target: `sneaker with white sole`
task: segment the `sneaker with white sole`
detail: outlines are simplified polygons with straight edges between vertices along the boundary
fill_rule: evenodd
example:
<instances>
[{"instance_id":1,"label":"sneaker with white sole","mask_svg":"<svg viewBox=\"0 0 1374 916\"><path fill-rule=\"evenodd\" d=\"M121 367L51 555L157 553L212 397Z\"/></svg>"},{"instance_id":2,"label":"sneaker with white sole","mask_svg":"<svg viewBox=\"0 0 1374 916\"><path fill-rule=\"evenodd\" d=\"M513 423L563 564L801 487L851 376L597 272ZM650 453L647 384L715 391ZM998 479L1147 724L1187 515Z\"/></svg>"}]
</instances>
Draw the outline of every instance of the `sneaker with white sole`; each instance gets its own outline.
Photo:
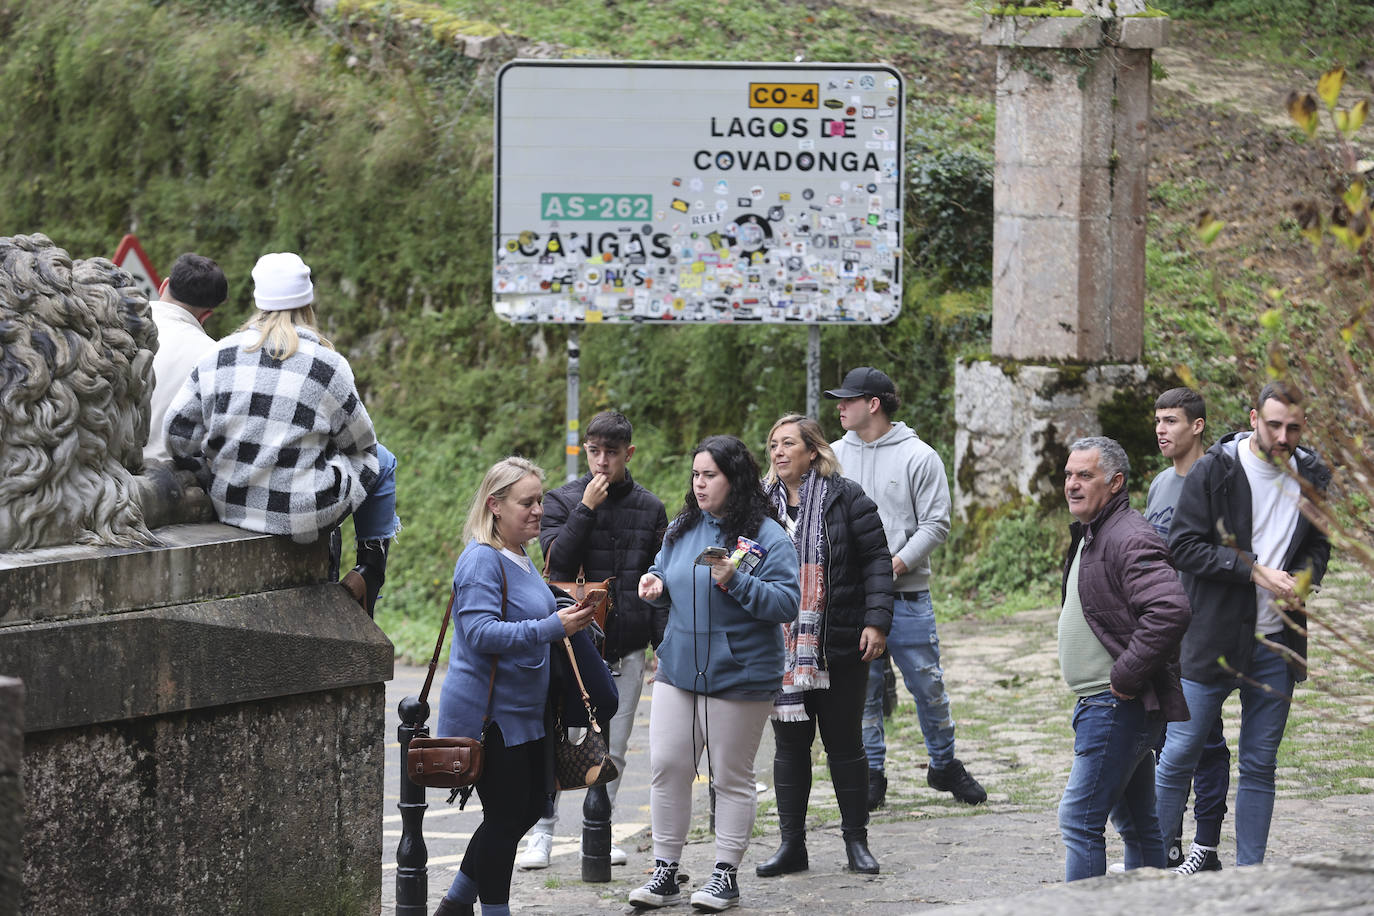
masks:
<instances>
[{"instance_id":1,"label":"sneaker with white sole","mask_svg":"<svg viewBox=\"0 0 1374 916\"><path fill-rule=\"evenodd\" d=\"M551 834L542 832L534 832L529 837L524 850L518 858L516 864L521 870L531 870L547 868L550 863L550 857L553 838Z\"/></svg>"},{"instance_id":2,"label":"sneaker with white sole","mask_svg":"<svg viewBox=\"0 0 1374 916\"><path fill-rule=\"evenodd\" d=\"M682 900L678 878L678 863L656 859L654 871L646 884L630 892L628 902L637 908L652 909L677 904Z\"/></svg>"},{"instance_id":3,"label":"sneaker with white sole","mask_svg":"<svg viewBox=\"0 0 1374 916\"><path fill-rule=\"evenodd\" d=\"M700 910L718 912L740 905L740 897L737 876L737 867L717 862L711 876L702 887L691 895L690 901L692 906Z\"/></svg>"},{"instance_id":4,"label":"sneaker with white sole","mask_svg":"<svg viewBox=\"0 0 1374 916\"><path fill-rule=\"evenodd\" d=\"M1222 867L1215 849L1207 848L1194 843L1181 864L1173 869L1174 873L1181 875L1192 875L1205 871L1221 871Z\"/></svg>"},{"instance_id":5,"label":"sneaker with white sole","mask_svg":"<svg viewBox=\"0 0 1374 916\"><path fill-rule=\"evenodd\" d=\"M1124 862L1113 862L1108 865L1107 872L1111 874L1124 874L1126 870Z\"/></svg>"},{"instance_id":6,"label":"sneaker with white sole","mask_svg":"<svg viewBox=\"0 0 1374 916\"><path fill-rule=\"evenodd\" d=\"M627 864L628 860L628 856L625 850L617 845L612 844L610 850L610 864L613 866L623 866Z\"/></svg>"}]
</instances>

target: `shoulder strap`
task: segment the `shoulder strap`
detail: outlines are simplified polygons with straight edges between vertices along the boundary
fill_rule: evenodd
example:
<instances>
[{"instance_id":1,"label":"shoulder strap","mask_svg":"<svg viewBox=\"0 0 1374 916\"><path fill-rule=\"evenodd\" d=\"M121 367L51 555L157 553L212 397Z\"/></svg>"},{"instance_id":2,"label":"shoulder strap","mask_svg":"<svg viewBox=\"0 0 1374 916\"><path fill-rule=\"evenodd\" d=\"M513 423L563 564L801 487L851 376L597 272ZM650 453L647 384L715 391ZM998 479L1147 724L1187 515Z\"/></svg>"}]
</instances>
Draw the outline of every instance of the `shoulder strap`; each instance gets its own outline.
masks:
<instances>
[{"instance_id":1,"label":"shoulder strap","mask_svg":"<svg viewBox=\"0 0 1374 916\"><path fill-rule=\"evenodd\" d=\"M430 690L451 615L452 608L456 594L456 585L451 593L446 607L434 653L429 666L425 682L419 699L422 704L427 702L427 697ZM501 573L501 620L506 620L507 582L503 564L498 555L498 567ZM496 657L492 658L486 707L484 715L484 722L489 719L496 667Z\"/></svg>"},{"instance_id":2,"label":"shoulder strap","mask_svg":"<svg viewBox=\"0 0 1374 916\"><path fill-rule=\"evenodd\" d=\"M554 538L550 540L548 549L544 550L544 566L542 577L546 583L551 583L551 551L554 543L561 534L561 529L558 535L557 533ZM580 567L575 580L579 585L585 584L586 578L585 567ZM574 597L581 598L580 594Z\"/></svg>"},{"instance_id":3,"label":"shoulder strap","mask_svg":"<svg viewBox=\"0 0 1374 916\"><path fill-rule=\"evenodd\" d=\"M597 721L595 711L591 703L589 694L582 679L570 638L565 636L563 641L573 673L576 679L583 703L588 714L589 725L594 730L600 733L601 729Z\"/></svg>"}]
</instances>

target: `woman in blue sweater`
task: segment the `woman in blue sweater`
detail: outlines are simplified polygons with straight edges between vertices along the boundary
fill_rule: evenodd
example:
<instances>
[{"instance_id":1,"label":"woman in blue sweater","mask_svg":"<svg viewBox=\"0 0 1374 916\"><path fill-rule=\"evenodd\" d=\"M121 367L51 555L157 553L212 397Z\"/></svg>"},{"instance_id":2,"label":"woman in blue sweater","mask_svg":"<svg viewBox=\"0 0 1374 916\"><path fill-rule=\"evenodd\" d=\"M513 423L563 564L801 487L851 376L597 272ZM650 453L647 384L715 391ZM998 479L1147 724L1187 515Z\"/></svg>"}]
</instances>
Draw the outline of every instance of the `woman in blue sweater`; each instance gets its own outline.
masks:
<instances>
[{"instance_id":1,"label":"woman in blue sweater","mask_svg":"<svg viewBox=\"0 0 1374 916\"><path fill-rule=\"evenodd\" d=\"M453 615L455 635L441 695L437 736L484 736L485 763L476 787L484 817L467 845L460 869L434 916L468 916L480 896L483 916L508 916L510 883L519 840L544 812L549 784L545 746L545 706L549 682L550 644L587 627L593 619L594 608L577 606L556 610L553 595L525 552L525 544L538 535L543 511L543 470L525 459L513 456L496 463L486 474L468 514L463 536L469 541L455 567Z\"/></svg>"},{"instance_id":2,"label":"woman in blue sweater","mask_svg":"<svg viewBox=\"0 0 1374 916\"><path fill-rule=\"evenodd\" d=\"M650 721L651 814L655 867L649 882L629 894L630 903L645 909L679 903L677 870L690 823L692 786L703 749L707 750L716 793L716 847L714 872L703 887L690 896L698 909L720 911L739 904L737 868L748 845L756 811L754 760L764 726L781 683L783 644L779 624L796 618L799 598L798 557L761 487L758 466L746 446L732 435L704 439L693 454L691 487L653 565L640 581L639 595L656 606L670 608L665 636L659 647Z\"/></svg>"}]
</instances>

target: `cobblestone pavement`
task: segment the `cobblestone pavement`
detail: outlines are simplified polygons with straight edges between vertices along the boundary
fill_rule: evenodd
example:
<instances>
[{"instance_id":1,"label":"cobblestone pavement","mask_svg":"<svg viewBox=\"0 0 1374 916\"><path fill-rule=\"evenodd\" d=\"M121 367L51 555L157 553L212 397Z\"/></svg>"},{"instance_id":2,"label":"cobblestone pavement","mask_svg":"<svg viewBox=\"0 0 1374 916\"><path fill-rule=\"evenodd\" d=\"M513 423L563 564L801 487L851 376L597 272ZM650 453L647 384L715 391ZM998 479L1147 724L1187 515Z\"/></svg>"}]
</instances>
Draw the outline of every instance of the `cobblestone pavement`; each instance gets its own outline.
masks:
<instances>
[{"instance_id":1,"label":"cobblestone pavement","mask_svg":"<svg viewBox=\"0 0 1374 916\"><path fill-rule=\"evenodd\" d=\"M771 790L763 789L755 838L741 866L742 910L774 914L830 914L861 904L866 914L910 913L933 907L1010 896L1061 882L1063 862L1055 811L1072 760L1071 699L1059 675L1055 639L1056 610L1036 610L995 621L959 620L940 624L943 660L958 727L957 754L988 789L989 801L972 809L926 787L926 760L912 701L906 693L889 725L888 804L873 815L869 846L883 867L880 876L866 877L846 873L834 798L817 741L815 778L809 820L810 871L797 875L761 880L752 870L776 846L777 830ZM1281 755L1269 860L1277 863L1305 853L1367 849L1374 838L1374 782L1369 749L1374 746L1369 677L1346 676L1352 686L1339 698L1303 689ZM647 802L644 748L646 704L641 704L641 722L632 739L630 771L643 777L617 817L639 831L623 839L631 860L608 884L582 884L577 839L580 823L576 805L565 805L550 869L516 873L511 896L513 913L579 914L631 912L625 897L653 867L647 828ZM708 834L705 784L698 786L693 832L683 858L694 888L710 874L713 848ZM429 901L435 906L457 867L456 858L431 868ZM1228 869L1234 859L1232 821L1227 818L1220 851ZM1224 713L1232 741L1238 724L1238 704L1233 696ZM770 757L761 752L758 780L771 784ZM1108 829L1108 856L1120 858L1120 844ZM392 887L384 889L384 912L391 913ZM394 867L386 869L383 882L394 882Z\"/></svg>"}]
</instances>

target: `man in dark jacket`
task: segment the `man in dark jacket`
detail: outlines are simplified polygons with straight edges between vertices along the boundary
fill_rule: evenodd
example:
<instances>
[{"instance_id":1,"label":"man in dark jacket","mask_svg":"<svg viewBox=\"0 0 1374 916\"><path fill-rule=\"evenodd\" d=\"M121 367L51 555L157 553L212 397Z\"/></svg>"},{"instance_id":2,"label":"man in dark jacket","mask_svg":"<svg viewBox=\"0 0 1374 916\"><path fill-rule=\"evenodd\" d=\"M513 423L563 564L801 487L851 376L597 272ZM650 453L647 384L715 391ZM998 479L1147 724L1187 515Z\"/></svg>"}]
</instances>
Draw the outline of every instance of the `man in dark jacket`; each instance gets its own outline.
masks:
<instances>
[{"instance_id":1,"label":"man in dark jacket","mask_svg":"<svg viewBox=\"0 0 1374 916\"><path fill-rule=\"evenodd\" d=\"M1165 847L1156 816L1153 748L1165 723L1188 719L1178 671L1178 648L1190 618L1189 604L1163 541L1140 513L1129 507L1126 489L1127 457L1118 443L1102 436L1074 441L1066 464L1064 490L1072 516L1072 543L1065 563L1058 643L1061 668L1066 683L1078 697L1073 716L1075 758L1059 810L1059 823L1066 850L1066 882L1106 874L1105 828L1109 815L1125 842L1125 868L1166 866Z\"/></svg>"},{"instance_id":2,"label":"man in dark jacket","mask_svg":"<svg viewBox=\"0 0 1374 916\"><path fill-rule=\"evenodd\" d=\"M638 581L654 561L667 526L666 510L661 500L632 480L626 466L634 452L631 423L619 412L605 411L595 415L586 427L585 450L590 471L580 478L546 494L539 538L551 580L572 581L580 575L593 582L613 577L611 606L606 621L605 657L615 675L620 705L609 726L609 750L621 776L606 786L613 807L626 768L626 751L643 685L646 648L660 644L666 623L667 610L655 610L638 596ZM556 814L539 822L532 830L517 864L524 869L548 867ZM612 865L625 865L628 855L614 844L611 850Z\"/></svg>"},{"instance_id":3,"label":"man in dark jacket","mask_svg":"<svg viewBox=\"0 0 1374 916\"><path fill-rule=\"evenodd\" d=\"M1207 725L1218 715L1228 694L1239 688L1242 708L1235 821L1237 865L1260 864L1264 859L1273 806L1277 750L1284 734L1293 685L1305 677L1306 638L1302 598L1325 574L1330 548L1327 538L1301 512L1304 486L1323 493L1331 475L1316 454L1298 446L1307 421L1298 390L1276 381L1265 386L1250 414L1253 433L1234 433L1222 438L1189 470L1170 531L1170 545L1196 616L1182 644L1183 689L1193 717L1190 723L1169 727L1157 774L1158 815L1161 823L1176 823L1185 803L1189 777L1204 747Z\"/></svg>"}]
</instances>

